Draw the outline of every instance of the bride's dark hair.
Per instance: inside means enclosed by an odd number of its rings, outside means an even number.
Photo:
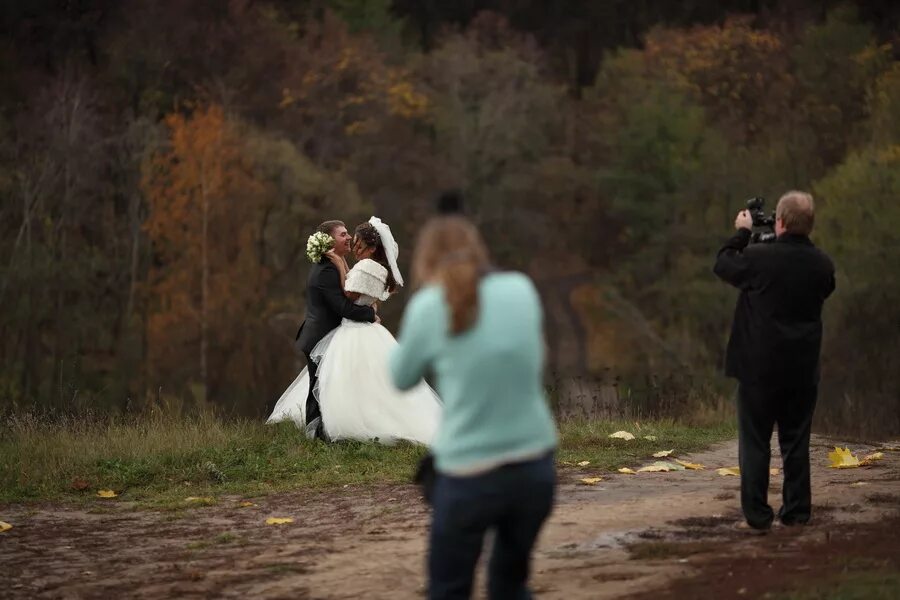
[[[385,249],[380,236],[374,226],[367,222],[357,226],[355,230],[355,238],[359,239],[368,247],[374,248],[374,252],[370,258],[383,266],[387,271],[387,279],[386,286],[389,293],[394,293],[398,287],[386,255]]]

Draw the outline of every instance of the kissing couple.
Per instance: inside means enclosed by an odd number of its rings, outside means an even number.
[[[436,393],[424,381],[407,391],[400,392],[391,381],[387,359],[397,343],[391,333],[381,325],[377,312],[378,303],[386,301],[404,284],[397,263],[399,248],[388,225],[375,216],[367,222],[360,224],[351,236],[343,222],[335,220],[323,222],[307,243],[307,256],[313,264],[307,280],[306,317],[297,334],[295,346],[307,358],[307,365],[279,399],[267,423],[291,420],[306,431],[306,437],[327,440],[354,439],[392,443],[400,439],[428,445],[432,440],[441,412],[441,403]],[[357,261],[352,269],[348,268],[346,257],[352,253]]]

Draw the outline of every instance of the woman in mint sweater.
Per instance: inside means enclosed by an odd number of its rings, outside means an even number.
[[[543,358],[542,313],[538,295],[531,281],[521,273],[490,272],[487,250],[476,228],[461,216],[434,218],[419,234],[412,275],[422,289],[412,298],[404,314],[396,348],[390,361],[394,383],[403,390],[415,386],[430,369],[445,407],[432,447],[436,470],[429,558],[429,592],[431,598],[470,598],[475,567],[488,529],[496,531],[489,569],[488,591],[491,598],[529,598],[527,583],[531,551],[541,527],[552,509],[555,480],[553,454],[557,437],[542,385]]]

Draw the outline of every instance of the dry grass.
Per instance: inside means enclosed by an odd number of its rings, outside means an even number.
[[[146,500],[230,492],[251,495],[297,487],[321,487],[351,483],[408,481],[418,458],[425,452],[423,448],[408,444],[387,447],[376,444],[349,442],[328,445],[307,441],[291,423],[267,426],[260,422],[243,420],[227,421],[208,415],[185,418],[154,415],[126,421],[75,420],[52,423],[26,416],[8,419],[0,431],[0,502],[92,496],[99,489],[114,489],[124,499]]]
[[[350,484],[409,482],[419,458],[426,452],[423,447],[403,443],[390,447],[375,443],[351,442],[328,444],[307,441],[291,423],[268,426],[258,421],[222,419],[209,414],[185,417],[155,412],[127,419],[43,419],[28,415],[8,417],[0,426],[0,502],[93,498],[99,488],[116,490],[120,499],[166,505],[190,496],[212,496],[229,492],[249,496],[287,489],[332,487]],[[735,435],[732,426],[691,427],[670,422],[636,423],[585,421],[562,424],[558,458],[562,461],[591,460],[593,469],[613,469],[663,446],[689,452]],[[618,429],[628,429],[640,437],[630,443],[607,438],[608,434]],[[658,442],[643,440],[644,435],[656,435]]]

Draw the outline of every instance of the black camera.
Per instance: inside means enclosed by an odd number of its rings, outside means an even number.
[[[774,230],[775,220],[775,211],[767,216],[764,211],[765,199],[762,197],[754,197],[746,201],[747,208],[752,218],[753,228],[751,236],[751,243],[765,243],[774,241],[777,238]]]

